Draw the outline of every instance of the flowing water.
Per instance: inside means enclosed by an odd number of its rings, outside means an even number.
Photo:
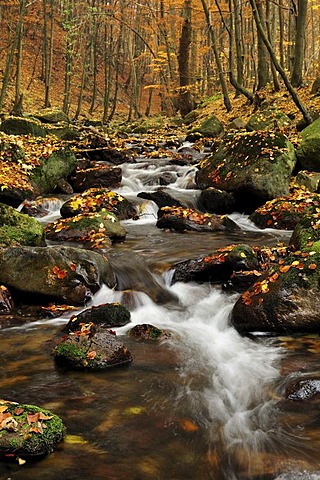
[[[194,232],[176,233],[156,229],[157,208],[153,202],[137,198],[137,193],[156,189],[164,172],[171,175],[172,182],[166,189],[178,198],[194,207],[199,192],[193,189],[194,167],[169,167],[165,159],[152,161],[142,159],[138,163],[123,166],[123,185],[118,191],[138,204],[141,212],[140,219],[122,222],[128,232],[125,242],[113,246],[109,254],[118,277],[119,291],[113,291],[104,286],[93,298],[92,305],[116,301],[126,304],[131,312],[131,325],[117,329],[117,334],[131,350],[134,360],[129,367],[96,373],[68,371],[56,366],[51,355],[50,341],[69,317],[33,322],[23,326],[0,330],[1,346],[1,397],[11,400],[42,406],[61,416],[67,428],[66,438],[53,454],[37,461],[29,461],[23,466],[8,462],[0,464],[0,479],[33,480],[150,480],[185,480],[320,479],[319,468],[320,427],[317,401],[301,404],[283,399],[285,383],[297,374],[315,373],[319,368],[318,355],[319,351],[318,338],[282,339],[259,336],[252,338],[241,337],[229,323],[229,314],[239,295],[223,291],[220,286],[177,283],[171,286],[172,265],[176,262],[212,252],[217,247],[238,242],[260,245],[288,241],[291,233],[272,230],[260,230],[253,226],[245,216],[236,213],[231,216],[242,228],[237,232],[198,233]],[[170,339],[158,343],[133,340],[126,333],[134,324],[149,323],[174,333]],[[44,222],[57,218],[60,204],[52,203],[52,210]]]

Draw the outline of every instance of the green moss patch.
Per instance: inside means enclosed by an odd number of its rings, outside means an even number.
[[[19,457],[44,455],[52,452],[58,443],[63,439],[64,431],[63,421],[57,415],[53,414],[49,411],[33,405],[21,404],[4,400],[0,400],[0,455],[9,456],[19,456]]]

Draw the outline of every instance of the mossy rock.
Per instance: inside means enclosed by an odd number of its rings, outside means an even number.
[[[289,194],[289,187],[292,173],[296,163],[295,151],[293,146],[284,135],[278,132],[259,131],[250,133],[244,132],[227,135],[222,141],[215,152],[200,162],[200,167],[196,177],[196,182],[200,189],[212,187],[234,193],[240,208],[251,212],[266,201]]]
[[[199,133],[204,137],[213,138],[211,137],[216,137],[222,134],[224,130],[223,124],[220,121],[215,115],[212,115],[206,119],[198,126],[193,128],[190,133]]]
[[[259,269],[259,263],[256,252],[249,246],[245,244],[240,244],[236,245],[230,245],[216,250],[211,254],[195,259],[180,262],[174,265],[174,272],[172,282],[187,282],[194,281],[199,283],[208,282],[213,283],[227,281],[235,271],[249,271]]]
[[[111,246],[111,240],[116,241],[125,240],[126,232],[118,219],[113,213],[100,211],[99,213],[90,213],[77,215],[77,216],[64,219],[60,219],[47,225],[45,229],[47,239],[54,241],[64,242],[65,241],[79,242],[90,245],[89,247],[97,246],[95,247],[108,248]]]
[[[320,242],[302,251],[298,250],[281,261],[273,267],[268,276],[257,282],[239,298],[234,307],[231,316],[232,323],[240,333],[258,332],[281,333],[295,333],[318,332],[320,327],[320,267]]]
[[[54,125],[47,125],[46,127],[46,131],[48,135],[52,135],[57,137],[58,139],[66,141],[75,141],[80,140],[81,136],[80,132],[76,129],[74,128],[70,128],[69,124],[64,123],[66,124]]]
[[[295,227],[289,242],[296,248],[300,250],[305,248],[315,243],[320,241],[320,212],[314,214],[303,217]]]
[[[41,166],[35,168],[32,173],[32,180],[36,186],[39,194],[44,193],[51,193],[62,179],[66,179],[76,168],[77,161],[74,153],[66,148],[64,148],[54,152],[47,158],[41,158]]]
[[[303,170],[299,172],[298,173],[295,179],[296,184],[303,186],[307,189],[312,192],[320,192],[320,172],[311,172],[304,170]]]
[[[190,231],[209,232],[225,230],[231,231],[240,230],[240,228],[232,219],[225,215],[218,215],[207,213],[202,213],[190,208],[176,207],[164,207],[159,210],[158,215],[159,217],[156,226],[159,228],[168,229],[182,232],[183,231]]]
[[[34,117],[42,122],[50,124],[53,124],[62,122],[69,123],[70,121],[68,115],[61,110],[56,108],[45,108],[34,114],[33,113],[33,117]]]
[[[171,333],[170,332],[166,330],[160,329],[150,324],[143,324],[141,325],[137,325],[132,328],[129,332],[129,336],[139,340],[150,340],[154,341],[161,340],[171,337]]]
[[[0,246],[13,246],[20,245],[39,246],[44,244],[44,231],[43,227],[38,220],[27,215],[19,212],[10,206],[0,203]]]
[[[303,169],[316,172],[320,172],[320,118],[312,123],[302,131],[301,136],[302,137],[300,145],[297,149],[296,153],[299,161]]]
[[[11,247],[0,250],[0,283],[13,288],[21,294],[23,292],[28,294],[29,300],[32,299],[36,303],[41,298],[56,300],[69,305],[84,305],[100,287],[104,283],[111,288],[115,288],[115,278],[113,270],[107,258],[99,253],[79,248],[63,246],[41,247],[20,246],[18,247]]]
[[[0,400],[0,455],[5,456],[23,457],[38,456],[42,456],[52,452],[55,448],[63,439],[65,429],[62,420],[56,415],[45,409],[33,405],[21,404],[4,400]]]
[[[75,216],[82,213],[100,212],[103,210],[114,213],[118,218],[120,220],[136,217],[137,215],[137,211],[134,204],[121,195],[106,188],[92,188],[80,194],[75,195],[69,200],[63,204],[60,210],[60,212],[63,218]]]
[[[6,118],[1,122],[0,129],[2,131],[9,135],[29,135],[39,137],[45,137],[47,133],[42,123],[37,120],[29,118],[12,116]]]
[[[292,123],[289,117],[283,112],[276,109],[272,107],[261,109],[253,115],[252,115],[246,125],[247,130],[251,131],[264,130],[272,130],[283,127],[288,126]]]
[[[25,157],[25,153],[22,147],[19,145],[13,140],[9,137],[0,132],[0,152],[1,158],[7,162],[11,161],[15,163],[18,162],[22,162]]]
[[[80,324],[87,324],[91,322],[102,328],[114,328],[124,326],[130,322],[131,315],[128,308],[118,303],[108,303],[88,308],[77,314],[72,316],[69,321],[64,330],[71,332],[81,329]]]
[[[318,194],[303,190],[296,189],[290,196],[277,198],[267,202],[250,215],[249,219],[261,228],[269,228],[293,230],[297,224],[306,216],[314,214],[318,212],[320,208],[320,195]]]
[[[91,323],[82,326],[80,330],[71,333],[64,337],[60,343],[54,348],[53,353],[55,359],[60,365],[74,369],[89,370],[99,370],[126,365],[132,362],[132,358],[131,354],[126,346],[116,338],[114,334],[104,330],[102,331],[96,330],[96,326]]]

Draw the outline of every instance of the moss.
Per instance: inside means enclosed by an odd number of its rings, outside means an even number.
[[[4,454],[13,453],[20,456],[39,455],[43,455],[52,452],[54,448],[63,438],[65,429],[62,420],[56,415],[45,409],[33,405],[25,404],[18,404],[14,402],[8,402],[1,399],[0,404],[7,406],[5,413],[10,413],[14,422],[16,422],[16,430],[0,429],[0,454]],[[33,415],[39,413],[48,418],[41,419],[31,422],[27,415]],[[41,425],[41,429],[39,429],[39,422]]]
[[[44,237],[44,231],[42,225],[36,219],[24,214],[17,212],[14,208],[0,203],[0,243],[3,245],[11,245],[15,244],[35,246],[39,246],[42,244]]]

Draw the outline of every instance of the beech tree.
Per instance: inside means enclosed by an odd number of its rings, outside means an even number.
[[[296,25],[295,45],[294,52],[294,59],[292,73],[291,78],[291,82],[294,87],[299,87],[302,82],[302,76],[303,66],[305,47],[306,23],[307,19],[308,5],[308,0],[298,0],[297,8]]]

